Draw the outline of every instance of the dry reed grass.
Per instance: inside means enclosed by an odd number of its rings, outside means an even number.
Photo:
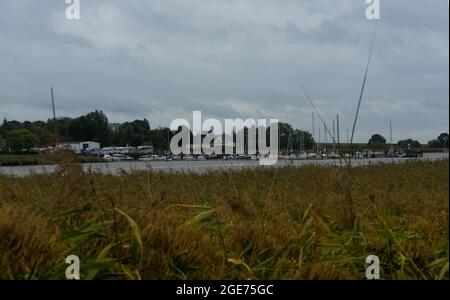
[[[353,168],[351,180],[347,168],[310,166],[274,169],[250,169],[233,172],[219,171],[206,174],[143,172],[124,173],[120,176],[84,173],[78,165],[64,165],[55,174],[35,175],[23,178],[0,177],[0,279],[64,279],[64,258],[73,253],[81,258],[82,279],[364,279],[366,256],[374,255],[380,256],[382,279],[448,279],[448,208],[449,202],[448,161],[434,162],[412,162],[399,165],[370,166]]]

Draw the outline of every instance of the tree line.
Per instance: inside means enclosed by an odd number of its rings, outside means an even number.
[[[449,148],[449,133],[441,133],[437,138],[432,140],[427,143],[430,148]],[[399,140],[396,145],[392,145],[399,148],[406,149],[410,148],[414,149],[423,148],[420,142],[416,140],[412,139]],[[379,134],[374,134],[369,141],[368,145],[372,148],[382,148],[388,145],[386,138]]]
[[[115,146],[129,146],[133,147],[144,146],[153,146],[157,154],[168,152],[170,140],[176,133],[165,127],[151,129],[149,121],[145,119],[117,124],[110,124],[108,117],[101,111],[97,110],[76,118],[63,117],[44,121],[24,122],[4,120],[0,128],[0,145],[3,149],[14,152],[29,151],[35,148],[40,148],[66,142],[85,141],[92,141],[99,142],[102,147]],[[289,123],[279,123],[279,143],[281,152],[295,152],[313,150],[316,142],[310,132],[293,128]],[[447,133],[443,133],[428,143],[431,148],[449,148],[449,137]],[[384,149],[387,145],[386,139],[378,133],[370,138],[367,147]],[[413,138],[397,142],[398,148],[420,148],[421,144]]]
[[[76,118],[63,117],[46,121],[24,122],[4,120],[0,128],[0,140],[2,141],[3,147],[15,152],[54,145],[58,143],[62,143],[80,141],[92,141],[99,142],[102,147],[113,146],[130,146],[135,147],[143,145],[152,145],[162,151],[168,150],[168,140],[171,135],[169,128],[158,128],[151,130],[149,121],[145,119],[122,123],[115,126],[109,123],[107,116],[101,111],[97,110]]]
[[[97,110],[76,118],[63,117],[44,121],[24,122],[4,120],[0,128],[0,146],[13,152],[30,151],[31,149],[52,146],[58,143],[62,143],[80,141],[92,141],[99,142],[103,148],[111,146],[124,147],[153,146],[157,153],[164,153],[169,151],[170,140],[177,132],[172,131],[166,127],[162,127],[151,129],[149,121],[146,119],[127,122],[120,124],[111,124],[105,114],[101,111]],[[312,149],[314,142],[312,135],[308,132],[292,128],[290,124],[279,123],[280,141],[280,149],[286,151],[288,148],[293,149]]]

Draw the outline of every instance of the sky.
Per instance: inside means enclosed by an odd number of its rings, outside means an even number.
[[[319,111],[330,127],[337,113],[341,116],[341,140],[346,141],[346,130],[352,127],[374,28],[377,32],[373,56],[355,135],[355,142],[367,142],[372,134],[379,133],[389,139],[389,121],[393,122],[393,140],[413,138],[425,143],[449,129],[449,16],[447,0],[380,0],[380,20],[367,20],[365,11],[368,5],[362,0],[81,0],[80,20],[66,20],[66,0],[0,0],[0,117],[10,120],[46,120],[52,116],[50,94],[50,87],[54,85],[57,116],[76,117],[97,109],[105,112],[111,123],[147,118],[152,127],[167,126],[176,118],[191,119],[193,110],[201,110],[205,118],[277,119],[308,131],[312,130],[312,108],[303,93],[300,84],[304,85]],[[316,139],[318,123],[316,118]]]

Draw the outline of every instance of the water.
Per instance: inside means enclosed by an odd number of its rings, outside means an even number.
[[[169,172],[183,171],[187,172],[202,173],[217,170],[238,170],[244,168],[255,168],[259,167],[259,161],[243,160],[232,160],[228,161],[222,160],[211,160],[207,161],[163,161],[141,162],[136,161],[126,162],[116,162],[94,163],[82,164],[83,169],[86,171],[98,172],[106,174],[118,174],[123,171],[127,172],[140,170],[143,171],[149,170]],[[0,174],[7,175],[17,176],[21,177],[36,174],[51,173],[55,171],[57,167],[56,165],[45,165],[41,166],[26,166],[0,167]],[[339,160],[330,160],[325,160],[288,161],[280,160],[275,167],[290,166],[315,165],[331,166],[340,164]],[[352,165],[362,165],[386,163],[400,163],[415,159],[385,158],[377,159],[364,159],[352,160]],[[449,153],[429,153],[419,160],[436,160],[449,159]]]

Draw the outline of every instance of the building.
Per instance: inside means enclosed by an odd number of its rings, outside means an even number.
[[[137,151],[135,147],[105,147],[100,150],[100,154],[103,155],[112,155],[116,154],[129,155],[134,155],[136,152]]]
[[[58,144],[57,149],[62,149],[69,150],[77,154],[88,153],[95,153],[100,151],[100,143],[89,141],[85,141],[87,142],[74,142],[64,143]]]

